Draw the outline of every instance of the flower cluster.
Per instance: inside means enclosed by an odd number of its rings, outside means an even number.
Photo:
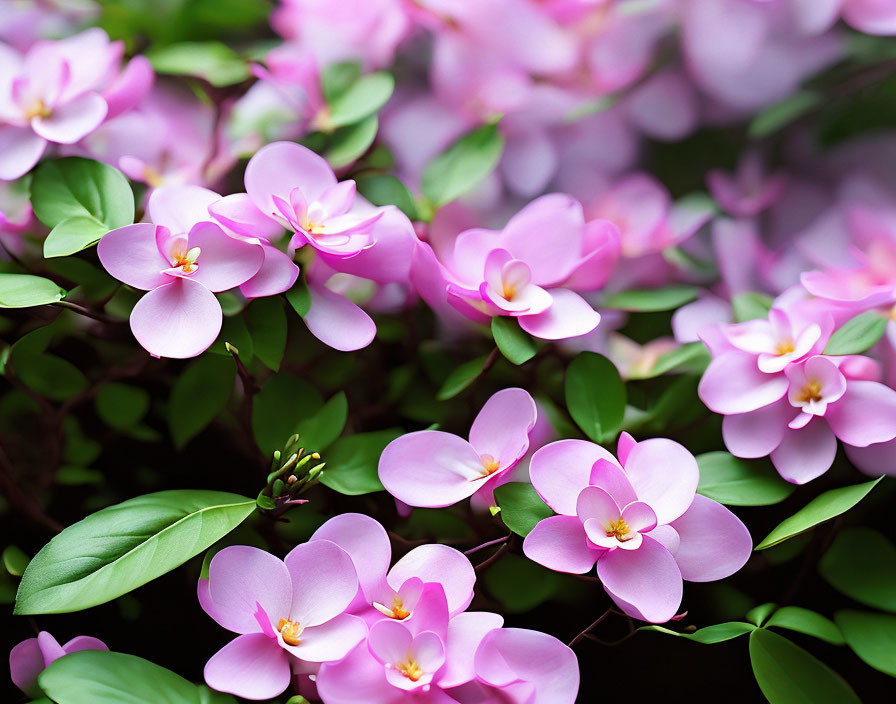
[[[307,542],[296,547],[282,561],[265,551],[243,545],[224,548],[210,561],[208,578],[199,581],[199,600],[206,612],[222,626],[240,635],[211,658],[205,669],[205,679],[211,687],[257,701],[276,697],[297,677],[301,694],[331,704],[354,702],[362,691],[366,701],[383,704],[412,701],[474,702],[488,701],[573,703],[578,689],[578,664],[571,650],[551,636],[534,631],[502,627],[503,618],[495,613],[466,611],[473,598],[475,574],[467,558],[453,548],[435,544],[416,547],[392,565],[389,536],[377,521],[361,514],[345,513],[326,521]]]

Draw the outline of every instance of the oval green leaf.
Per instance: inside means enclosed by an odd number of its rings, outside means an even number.
[[[360,495],[385,490],[378,476],[378,462],[384,448],[393,440],[401,435],[402,431],[398,429],[385,430],[351,435],[337,439],[327,450],[325,458],[327,462],[326,468],[321,475],[321,482],[333,490],[346,495]]]
[[[717,624],[700,629],[692,633],[682,633],[660,626],[646,626],[638,629],[642,631],[652,631],[680,637],[704,644],[712,644],[730,640],[746,633],[752,632],[756,627],[751,624],[742,622],[729,622],[727,623]]]
[[[210,424],[226,405],[232,392],[235,367],[231,359],[213,355],[204,355],[190,365],[176,380],[171,391],[168,416],[171,433],[176,446],[180,448]]]
[[[850,648],[868,665],[891,676],[896,677],[896,616],[886,614],[863,612],[852,610],[845,610],[835,613],[835,620]]]
[[[786,519],[777,526],[755,549],[760,550],[770,547],[807,530],[821,523],[837,516],[851,509],[869,493],[880,480],[879,478],[872,481],[827,491],[815,498],[795,514]]]
[[[746,460],[735,457],[725,451],[715,451],[696,456],[700,472],[698,491],[702,495],[726,505],[745,506],[771,505],[782,501],[792,494],[796,487],[782,479],[768,462],[756,460]]]
[[[780,635],[759,627],[751,633],[749,644],[750,659],[755,677],[762,692],[771,704],[861,704],[859,698],[843,678],[809,653]]]
[[[52,281],[42,277],[26,274],[0,273],[0,308],[21,308],[45,305],[57,302],[63,299],[67,292]]]
[[[825,616],[804,608],[795,606],[783,606],[774,612],[764,627],[778,627],[798,632],[815,637],[835,645],[841,645],[845,643],[842,633],[835,623]]]
[[[888,318],[875,311],[868,311],[850,319],[833,333],[824,350],[825,355],[845,355],[860,354],[866,351],[879,341],[886,331]]]
[[[554,515],[553,511],[541,498],[529,482],[511,482],[503,485],[495,489],[494,495],[497,503],[501,510],[500,515],[506,526],[515,533],[524,537],[528,535],[539,521]]]
[[[329,101],[330,114],[328,121],[330,127],[337,128],[356,123],[377,112],[390,98],[394,89],[394,78],[387,72],[376,72],[359,78],[351,84],[336,97]]]
[[[595,442],[602,442],[613,438],[618,433],[624,418],[626,403],[626,390],[618,371],[611,361],[601,355],[591,352],[581,352],[568,367],[565,379],[565,398],[570,415],[588,437]]]
[[[491,330],[497,347],[508,360],[515,365],[521,365],[535,356],[537,349],[534,339],[520,327],[517,319],[511,316],[494,316],[491,322]]]
[[[205,42],[182,42],[154,49],[147,54],[156,72],[161,74],[194,76],[200,78],[217,87],[231,85],[242,82],[250,77],[249,65],[239,55],[224,43],[215,41]]]
[[[896,547],[887,537],[873,529],[865,527],[848,527],[838,535],[819,563],[818,568],[820,573],[835,589],[863,604],[896,613]]]
[[[434,207],[440,207],[458,198],[473,189],[497,166],[504,146],[504,139],[498,132],[497,124],[490,124],[471,131],[457,140],[428,164],[425,168],[422,176],[421,191]]]
[[[482,373],[483,367],[487,360],[487,356],[483,355],[460,365],[451,372],[435,396],[437,400],[442,401],[447,400],[456,396],[471,385]]]
[[[212,698],[206,688],[194,684],[165,668],[133,655],[114,652],[89,650],[77,652],[58,659],[39,675],[39,685],[56,704],[96,704],[100,702],[120,704],[198,704],[213,702],[217,704],[234,703],[233,697],[215,692]]]
[[[696,299],[699,292],[698,287],[685,285],[674,285],[668,287],[652,289],[635,289],[609,294],[603,298],[602,307],[633,312],[656,312],[676,309]]]
[[[177,567],[230,532],[254,511],[255,501],[235,494],[205,490],[171,490],[144,495],[101,510],[70,526],[50,541],[32,560],[25,572],[17,594],[15,614],[63,613],[85,609],[114,599]]]

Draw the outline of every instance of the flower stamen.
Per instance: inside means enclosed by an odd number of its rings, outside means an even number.
[[[301,641],[300,637],[305,628],[299,622],[286,619],[280,619],[277,626],[277,630],[281,633],[284,642],[290,645],[297,646]]]

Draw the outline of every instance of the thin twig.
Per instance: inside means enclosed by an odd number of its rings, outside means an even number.
[[[119,324],[125,321],[111,317],[103,313],[89,309],[84,306],[68,301],[63,300],[51,304],[71,310],[79,314],[97,321],[110,324]]]
[[[569,642],[568,647],[572,648],[585,637],[588,637],[592,630],[596,627],[611,614],[615,611],[611,608],[609,608],[592,623],[577,635]]]
[[[511,542],[509,539],[503,543],[497,551],[492,555],[481,563],[474,566],[474,570],[477,572],[483,571],[496,562],[509,549]]]
[[[488,547],[505,543],[509,540],[512,534],[507,535],[497,539],[491,540],[468,550],[464,551],[464,555],[468,556]]]

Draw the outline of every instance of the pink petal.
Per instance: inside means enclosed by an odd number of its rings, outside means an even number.
[[[321,157],[305,147],[289,142],[275,142],[260,149],[250,160],[246,168],[245,183],[248,194],[257,207],[266,215],[278,212],[272,199],[273,194],[288,201],[291,190],[298,188],[308,203],[316,201],[326,189],[336,184],[336,178],[329,164]]]
[[[519,388],[508,388],[496,393],[489,398],[476,417],[470,430],[469,439],[470,443],[479,455],[489,455],[499,461],[500,468],[504,469],[513,465],[525,454],[529,447],[529,433],[535,425],[537,417],[537,409],[534,401],[527,391]]]
[[[877,35],[888,36],[896,34],[896,9],[886,0],[848,0],[843,9],[843,18],[851,25],[864,33]]]
[[[10,672],[13,683],[29,697],[35,698],[40,696],[41,691],[37,684],[37,678],[46,666],[43,654],[39,646],[37,638],[29,638],[19,643],[12,648],[9,657]]]
[[[350,555],[338,545],[327,540],[319,539],[296,546],[287,556],[285,562],[292,579],[292,604],[288,619],[300,622],[303,626],[310,627],[325,623],[346,610],[358,591],[358,577]]]
[[[525,261],[531,269],[533,283],[543,286],[560,283],[570,275],[578,263],[582,252],[584,233],[584,217],[581,204],[572,197],[562,194],[549,194],[532,201],[512,218],[501,232],[500,246],[509,251],[517,259]]]
[[[209,585],[208,594],[216,612],[210,614],[222,627],[237,633],[257,633],[260,628],[255,616],[259,604],[273,621],[288,617],[292,592],[292,584],[289,571],[283,562],[268,552],[250,546],[231,546],[220,551],[213,557],[209,567]]]
[[[824,474],[833,463],[837,448],[837,439],[824,419],[816,418],[803,428],[798,430],[788,429],[785,433],[782,442],[770,455],[772,462],[781,476],[788,481],[795,484],[803,484]]]
[[[370,600],[373,591],[386,576],[391,558],[391,546],[387,533],[380,523],[366,515],[355,513],[345,513],[334,517],[325,523],[311,536],[310,540],[328,540],[338,545],[350,555],[362,589]],[[286,561],[291,558],[287,554]]]
[[[465,612],[457,615],[449,621],[446,643],[445,668],[438,677],[438,686],[446,689],[472,681],[476,676],[474,668],[474,659],[477,649],[484,638],[489,632],[502,627],[504,619],[501,615],[485,612]]]
[[[220,198],[207,205],[208,214],[223,225],[236,233],[244,236],[266,240],[274,240],[279,238],[284,234],[284,229],[277,221],[261,212],[246,193],[237,193]]]
[[[396,701],[397,691],[386,679],[385,668],[370,652],[366,644],[360,644],[346,658],[337,663],[328,663],[321,666],[316,681],[319,697],[328,704],[357,704],[358,692],[364,692],[365,704],[392,704]]]
[[[577,517],[583,523],[591,518],[603,526],[619,519],[621,515],[621,510],[609,493],[600,487],[590,486],[582,490],[577,499],[576,506]]]
[[[662,545],[674,556],[679,548],[681,539],[677,531],[670,525],[660,525],[647,534]]]
[[[373,656],[383,664],[393,664],[405,659],[413,641],[413,636],[407,628],[394,620],[386,619],[375,624],[371,627],[367,645]]]
[[[595,562],[604,551],[590,546],[581,522],[576,516],[552,516],[538,522],[531,532],[526,537],[523,544],[524,554],[533,561],[555,571],[577,574],[585,574],[593,568]]]
[[[529,704],[572,704],[576,702],[579,685],[579,664],[572,650],[553,636],[536,631],[514,628],[493,629],[483,639],[474,657],[474,669],[480,679],[500,688],[515,681],[522,680],[533,684],[535,694],[533,698],[524,700]]]
[[[699,383],[698,390],[699,397],[713,412],[727,415],[749,412],[775,402],[786,394],[789,384],[787,378],[782,374],[766,374],[758,370],[755,357],[749,354],[737,351],[724,353],[712,360]]]
[[[767,456],[781,443],[788,424],[796,410],[786,400],[786,398],[764,407],[747,413],[724,416],[722,424],[722,432],[726,447],[735,456],[745,458],[755,458]]]
[[[265,253],[260,245],[250,244],[227,235],[217,224],[209,222],[199,222],[189,232],[189,247],[199,247],[201,252],[197,261],[199,267],[191,277],[213,292],[220,292],[236,287],[252,278],[260,269],[265,259]]]
[[[322,624],[305,628],[298,645],[289,645],[282,642],[282,635],[279,639],[283,648],[295,656],[305,661],[319,663],[339,660],[346,656],[351,650],[367,636],[367,627],[363,619],[349,614],[340,614]]]
[[[686,512],[671,524],[680,537],[680,543],[674,555],[683,579],[696,582],[707,582],[725,578],[740,570],[750,557],[753,548],[751,536],[745,525],[728,509],[715,501],[698,494]]]
[[[211,688],[252,700],[266,700],[278,696],[289,686],[291,675],[288,655],[275,641],[260,633],[250,633],[236,638],[216,653],[205,666],[204,673],[205,681]]]
[[[11,125],[0,125],[0,180],[14,180],[24,175],[39,161],[47,146],[47,141],[35,133],[29,128],[16,127]]]
[[[615,457],[605,449],[593,443],[581,440],[561,440],[547,445],[534,453],[530,465],[530,476],[533,486],[545,502],[556,512],[568,516],[576,516],[576,503],[579,493],[590,484],[592,468],[601,459],[619,467]]]
[[[103,97],[107,103],[108,111],[106,118],[108,120],[136,106],[146,94],[150,93],[154,80],[154,73],[151,63],[143,55],[138,55],[129,61],[126,67],[103,93]]]
[[[66,643],[61,647],[66,654],[88,650],[109,651],[108,646],[102,641],[96,638],[88,636],[77,636]]]
[[[316,200],[316,205],[322,209],[328,218],[333,217],[347,213],[351,208],[356,196],[357,190],[355,181],[351,180],[347,180],[342,182],[337,183],[323,191]]]
[[[110,231],[101,238],[97,246],[97,254],[103,266],[112,276],[126,284],[142,290],[152,290],[170,282],[171,278],[161,272],[172,265],[160,252],[156,240],[156,227],[148,223],[137,223]]]
[[[388,574],[387,581],[392,588],[397,590],[406,580],[416,577],[427,583],[440,583],[444,590],[449,612],[454,614],[464,610],[473,599],[473,587],[476,577],[472,566],[468,558],[460,552],[448,546],[436,544],[418,546],[396,562]]]
[[[723,299],[711,295],[707,295],[676,310],[672,318],[672,327],[675,339],[679,343],[697,342],[700,338],[699,333],[707,327],[714,324],[725,324],[731,321],[731,308],[729,303]]]
[[[147,215],[154,224],[165,226],[175,235],[186,235],[199,222],[210,222],[209,206],[221,200],[221,196],[211,190],[195,185],[178,185],[176,186],[164,186],[154,189],[150,196],[147,206]]]
[[[896,475],[896,465],[893,461],[896,451],[896,439],[888,442],[870,445],[866,447],[845,446],[846,453],[852,463],[861,471],[872,476],[888,475],[892,476]]]
[[[547,311],[534,315],[524,315],[519,317],[520,327],[530,334],[541,339],[556,340],[566,339],[584,335],[595,329],[600,321],[600,314],[596,311],[579,295],[567,289],[551,289],[552,305]]]
[[[604,489],[612,497],[618,506],[624,506],[634,501],[638,498],[627,475],[617,464],[601,459],[596,462],[591,471],[589,481],[590,485]]]
[[[683,591],[682,576],[675,559],[664,546],[649,536],[644,536],[641,547],[636,550],[615,550],[605,553],[597,562],[597,573],[609,595],[630,615],[654,623],[664,623],[675,615],[680,605]]]
[[[845,394],[837,401],[831,404],[824,415],[835,435],[846,444],[861,447],[889,441],[896,437],[896,391],[876,381],[849,381]]]
[[[390,443],[382,453],[379,463],[379,477],[388,492],[410,506],[442,507],[454,504],[472,495],[486,477],[486,471],[479,453],[467,442],[461,438],[441,431],[419,431],[404,435]]]
[[[636,501],[625,506],[622,511],[622,518],[632,531],[643,532],[651,532],[657,525],[657,517],[651,506],[644,502],[640,501]]]
[[[619,258],[621,248],[619,231],[615,224],[607,220],[590,220],[585,227],[585,246],[583,252],[585,256],[579,261],[571,274],[562,284],[566,287],[581,292],[595,291],[602,287],[612,275]]]
[[[248,299],[274,295],[290,290],[299,276],[299,268],[295,263],[292,258],[272,245],[262,243],[262,248],[264,259],[260,269],[257,273],[240,286],[240,292]]]
[[[219,302],[212,293],[198,282],[183,278],[176,278],[172,283],[161,286],[144,295],[131,312],[130,325],[135,338],[151,354],[158,357],[185,358],[197,356],[214,342],[221,329],[223,315]]]
[[[311,284],[309,288],[311,299],[311,307],[304,320],[312,334],[327,345],[339,351],[352,351],[368,346],[376,334],[376,327],[372,319],[359,307],[345,297],[321,285]]]
[[[637,443],[630,433],[623,431],[620,435],[617,442],[617,455],[619,462],[624,465],[630,452]]]
[[[31,122],[32,129],[41,137],[52,142],[64,144],[73,144],[92,132],[102,123],[107,113],[107,103],[98,93],[88,92],[77,98],[61,105],[57,105],[49,117],[34,117]]]
[[[699,470],[695,459],[691,453],[678,443],[662,438],[653,438],[638,443],[629,454],[624,468],[639,499],[649,504],[655,512],[658,523],[667,524],[682,515],[690,505],[694,497],[699,479]]]

